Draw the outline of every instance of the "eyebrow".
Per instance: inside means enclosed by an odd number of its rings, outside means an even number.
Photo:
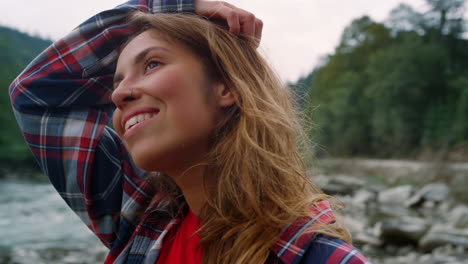
[[[140,52],[135,56],[133,61],[133,65],[136,65],[142,62],[147,55],[149,53],[155,50],[157,50],[165,52],[169,52],[169,50],[163,47],[157,46],[153,46],[145,49]],[[120,82],[123,78],[122,74],[115,74],[113,80],[113,86],[115,89],[115,84]]]

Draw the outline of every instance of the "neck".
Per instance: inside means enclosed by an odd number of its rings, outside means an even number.
[[[205,169],[205,165],[197,165],[199,166],[194,166],[184,170],[185,171],[167,173],[175,182],[181,190],[188,205],[194,214],[198,216],[202,207],[206,201],[206,193],[205,193],[203,180]]]

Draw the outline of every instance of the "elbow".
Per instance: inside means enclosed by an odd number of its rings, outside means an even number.
[[[16,110],[20,110],[21,106],[19,98],[20,98],[21,90],[22,85],[20,80],[21,76],[21,75],[14,79],[14,80],[10,85],[8,91],[12,107]]]

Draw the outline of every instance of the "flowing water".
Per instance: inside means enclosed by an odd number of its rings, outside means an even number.
[[[106,250],[75,214],[71,211],[49,183],[43,183],[8,180],[0,180],[0,263],[8,264],[15,263],[102,263]]]

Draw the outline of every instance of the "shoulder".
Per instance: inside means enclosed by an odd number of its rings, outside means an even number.
[[[312,242],[308,248],[305,252],[300,264],[338,264],[336,263],[345,264],[370,264],[371,262],[355,248],[341,239],[339,239],[324,235],[318,235]]]

